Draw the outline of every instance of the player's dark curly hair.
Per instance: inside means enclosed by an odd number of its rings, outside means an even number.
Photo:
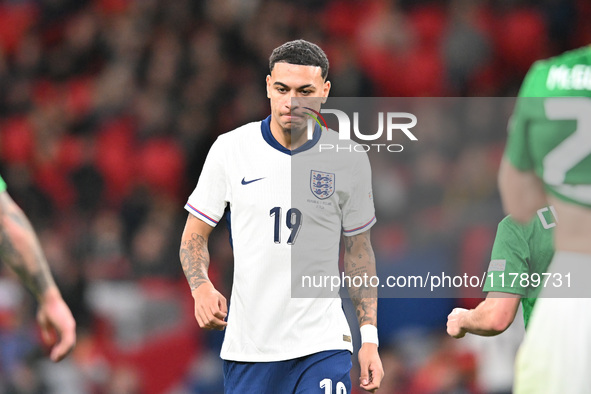
[[[317,45],[299,38],[298,40],[290,41],[274,49],[269,59],[269,68],[271,73],[276,63],[286,63],[298,65],[316,66],[321,68],[321,74],[324,80],[326,80],[328,74],[329,64],[328,58],[322,49]]]

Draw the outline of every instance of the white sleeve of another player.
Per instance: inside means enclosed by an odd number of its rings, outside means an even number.
[[[211,226],[215,227],[223,215],[228,200],[227,195],[228,189],[226,172],[224,144],[218,138],[212,146],[208,154],[196,187],[190,196],[185,206],[186,210]]]
[[[351,192],[342,208],[343,216],[343,229],[344,235],[349,236],[356,235],[365,231],[372,227],[376,222],[371,179],[371,168],[367,153],[357,153],[358,159],[352,170],[352,183]]]

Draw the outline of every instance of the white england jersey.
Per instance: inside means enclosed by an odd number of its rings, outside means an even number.
[[[351,144],[338,139],[337,132],[316,130],[313,139],[292,152],[277,142],[270,132],[270,116],[263,121],[251,123],[220,136],[211,147],[197,185],[185,206],[188,211],[212,226],[218,224],[228,204],[230,211],[230,227],[234,258],[234,278],[225,337],[221,352],[222,359],[249,362],[265,362],[291,359],[327,350],[345,349],[352,351],[350,332],[337,291],[331,298],[294,298],[291,291],[292,261],[297,246],[297,262],[305,262],[307,273],[312,269],[317,274],[338,275],[339,244],[342,232],[348,237],[368,230],[375,222],[371,185],[371,171],[366,152],[319,152],[320,144]]]

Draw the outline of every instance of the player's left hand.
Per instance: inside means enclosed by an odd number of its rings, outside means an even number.
[[[58,288],[49,288],[41,298],[37,315],[37,319],[42,331],[42,337],[45,343],[51,346],[50,359],[56,363],[66,357],[72,350],[76,341],[76,324],[70,310],[57,289]]]
[[[448,316],[447,327],[447,333],[451,336],[455,338],[463,338],[467,332],[461,326],[461,321],[464,315],[469,310],[462,308],[454,308]]]
[[[369,392],[375,393],[379,387],[384,376],[383,366],[378,353],[378,346],[373,343],[363,343],[358,353],[358,358],[361,372],[360,377],[360,387]]]

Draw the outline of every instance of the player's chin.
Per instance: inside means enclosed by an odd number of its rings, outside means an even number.
[[[291,132],[303,130],[306,126],[306,122],[304,118],[296,116],[285,116],[282,120],[281,125],[283,129]]]
[[[292,134],[296,134],[305,131],[305,125],[302,125],[304,126],[298,124],[290,123],[284,129]]]

